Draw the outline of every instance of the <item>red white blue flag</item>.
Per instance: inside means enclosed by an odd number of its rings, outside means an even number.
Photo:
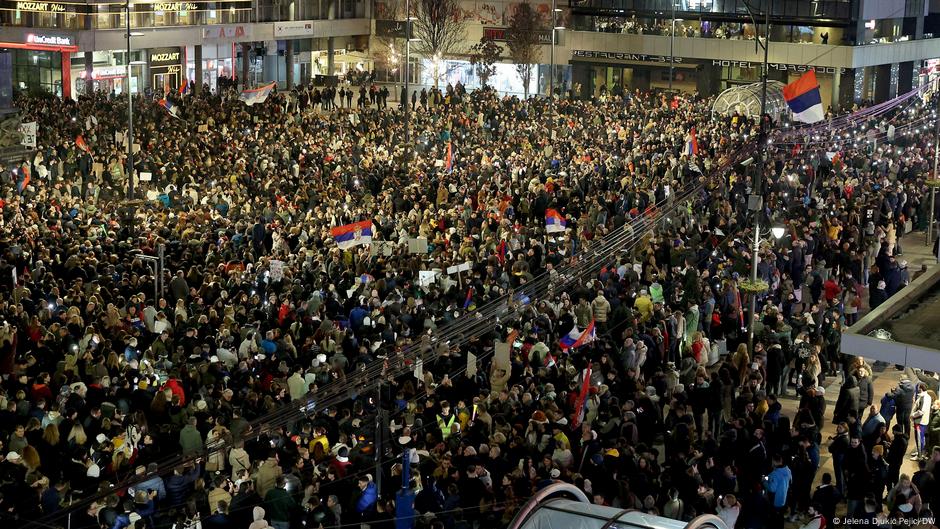
[[[345,249],[360,245],[371,244],[373,232],[373,225],[371,219],[359,222],[331,228],[331,233],[337,245],[341,249]]]
[[[589,362],[583,373],[583,379],[580,391],[577,398],[572,419],[572,428],[576,428],[580,425],[584,418],[586,409],[587,399],[590,387],[591,369],[591,365]]]
[[[546,226],[546,233],[551,233],[564,232],[566,228],[566,219],[556,209],[547,209],[545,218]]]
[[[584,331],[579,331],[576,325],[565,337],[564,335],[559,342],[559,345],[562,350],[574,349],[592,342],[595,337],[595,323],[593,319]]]
[[[171,116],[179,118],[178,113],[179,107],[166,98],[164,98],[159,101],[160,106],[166,109]]]
[[[821,98],[819,85],[814,70],[809,70],[798,79],[783,88],[783,94],[786,101],[793,114],[793,119],[800,122],[813,123],[823,120],[825,116]]]
[[[274,89],[276,83],[272,83],[255,89],[244,90],[239,96],[239,100],[243,102],[248,106],[251,106],[257,103],[263,103]]]

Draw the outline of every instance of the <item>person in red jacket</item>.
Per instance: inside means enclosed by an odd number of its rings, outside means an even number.
[[[170,389],[173,394],[179,397],[179,403],[181,407],[186,405],[186,401],[185,394],[184,390],[179,381],[176,377],[171,375],[161,389],[162,390]]]

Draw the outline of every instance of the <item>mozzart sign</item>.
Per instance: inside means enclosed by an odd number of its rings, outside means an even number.
[[[197,10],[199,6],[195,3],[189,2],[155,2],[153,6],[154,11],[184,11]]]
[[[64,13],[66,10],[66,5],[61,3],[41,2],[17,1],[16,4],[16,10],[56,13]]]
[[[167,48],[160,48],[152,49],[149,54],[149,62],[151,67],[155,67],[175,65],[179,65],[181,62],[181,50],[177,47],[171,47]]]

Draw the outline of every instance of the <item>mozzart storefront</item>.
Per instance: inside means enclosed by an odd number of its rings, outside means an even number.
[[[670,84],[670,56],[610,52],[591,50],[572,50],[572,89],[576,97],[597,97],[604,91],[647,89],[668,89]],[[697,92],[702,95],[715,95],[732,86],[760,82],[762,63],[745,61],[694,59],[675,57],[672,62],[673,75],[672,89],[684,92]],[[787,83],[797,78],[810,68],[815,68],[820,85],[822,99],[827,106],[834,101],[843,105],[871,97],[879,70],[875,67],[855,69],[775,63],[769,63],[769,78]],[[895,72],[893,92],[902,92],[917,80],[899,81]]]

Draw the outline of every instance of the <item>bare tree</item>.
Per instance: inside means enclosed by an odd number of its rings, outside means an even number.
[[[511,58],[516,65],[517,72],[524,85],[524,94],[528,99],[530,82],[532,75],[532,66],[540,59],[540,34],[547,29],[547,21],[545,16],[532,6],[530,1],[526,0],[515,5],[507,29],[506,36]]]
[[[442,61],[448,57],[461,52],[466,35],[466,24],[469,17],[460,6],[460,0],[412,0],[411,5],[415,19],[413,27],[414,37],[419,40],[415,44],[415,51],[433,61],[435,86],[437,85],[442,74],[441,69]]]
[[[502,48],[491,39],[484,36],[479,42],[470,48],[470,62],[474,67],[482,87],[485,87],[489,78],[495,74],[496,69],[495,65],[500,59]]]

